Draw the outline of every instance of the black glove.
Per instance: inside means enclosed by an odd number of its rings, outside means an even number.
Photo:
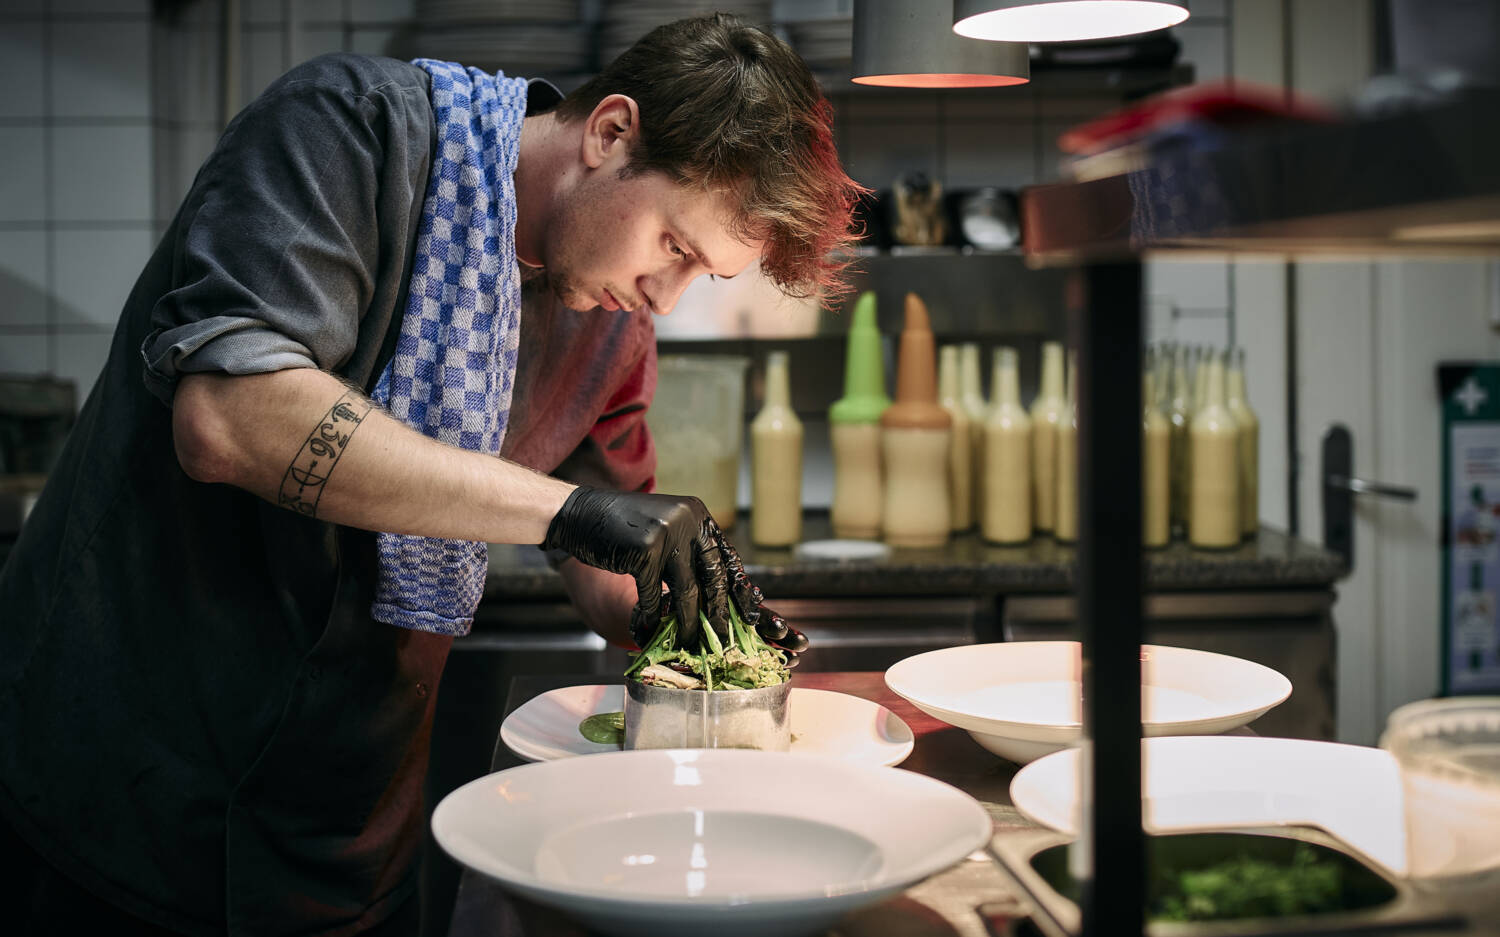
[[[719,636],[728,637],[730,624],[728,606],[730,576],[744,574],[740,559],[728,545],[703,503],[697,497],[636,493],[577,487],[551,521],[542,548],[561,550],[589,565],[634,577],[639,599],[632,611],[631,635],[643,648],[663,621],[662,583],[670,588],[672,605],[679,623],[679,636],[683,646],[694,647],[698,640],[700,607]]]
[[[799,662],[799,655],[809,647],[809,641],[803,633],[789,625],[781,615],[763,604],[761,590],[750,581],[737,554],[726,541],[723,548],[731,556],[736,572],[731,575],[731,591],[743,619],[756,627],[760,637],[772,646],[784,652],[788,668],[795,668]]]

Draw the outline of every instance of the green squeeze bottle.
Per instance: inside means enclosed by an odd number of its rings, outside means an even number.
[[[830,519],[835,537],[847,539],[878,539],[881,533],[883,485],[880,418],[892,402],[886,394],[880,334],[876,323],[876,294],[868,291],[858,296],[847,342],[844,396],[832,405],[829,414],[834,465],[834,493]]]

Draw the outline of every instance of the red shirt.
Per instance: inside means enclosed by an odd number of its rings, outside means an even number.
[[[654,487],[655,451],[644,416],[656,386],[656,355],[654,327],[648,310],[607,312],[600,307],[581,312],[568,309],[535,283],[525,288],[518,364],[509,423],[501,452],[502,457],[575,483],[626,490],[650,490]]]

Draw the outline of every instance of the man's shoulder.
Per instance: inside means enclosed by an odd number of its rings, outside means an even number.
[[[425,101],[429,82],[427,72],[412,63],[388,57],[344,52],[333,52],[317,56],[290,69],[268,88],[267,92],[315,89],[348,93],[361,96],[376,94],[394,98],[410,92]]]

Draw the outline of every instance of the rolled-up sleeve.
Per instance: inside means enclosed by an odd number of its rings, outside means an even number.
[[[148,389],[169,406],[183,373],[212,371],[246,375],[293,368],[336,369],[355,349],[361,316],[369,303],[380,258],[376,197],[381,141],[373,109],[365,98],[328,82],[326,66],[316,73],[291,72],[237,116],[200,172],[174,226],[172,288],[154,305],[150,329],[141,347]]]

